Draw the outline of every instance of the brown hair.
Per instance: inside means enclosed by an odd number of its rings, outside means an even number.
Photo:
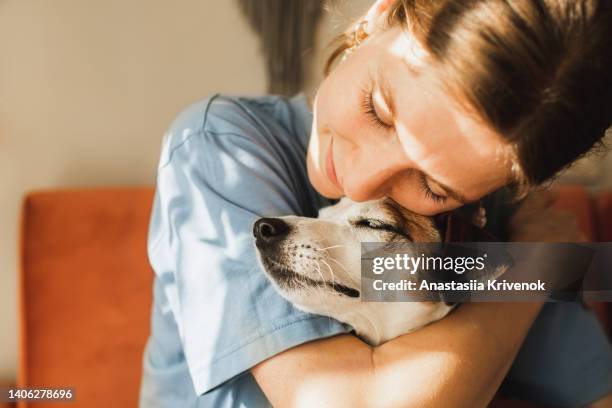
[[[387,19],[388,27],[400,25],[418,40],[427,52],[437,76],[446,88],[462,96],[484,121],[509,141],[519,168],[517,180],[525,185],[538,185],[548,180],[599,144],[612,121],[612,0],[398,0],[390,9]],[[341,43],[332,54],[326,65],[326,74],[336,58],[353,45],[351,32],[346,32],[340,39]]]

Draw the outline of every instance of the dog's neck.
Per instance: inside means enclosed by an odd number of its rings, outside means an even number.
[[[447,313],[449,309],[434,307],[432,303],[412,302],[371,302],[365,307],[356,308],[334,317],[342,321],[348,322],[355,330],[358,335],[371,345],[377,345],[399,336],[416,330],[433,321],[440,319]]]

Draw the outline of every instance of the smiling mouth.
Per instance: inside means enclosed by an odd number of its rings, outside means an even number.
[[[352,298],[359,298],[360,294],[359,290],[337,283],[332,283],[325,281],[312,279],[299,274],[292,270],[267,257],[263,259],[266,271],[269,273],[276,282],[284,286],[292,287],[297,283],[305,286],[314,287],[318,287],[325,286],[342,295]]]
[[[343,190],[338,180],[333,156],[333,137],[334,136],[330,137],[330,142],[327,150],[326,159],[326,169],[327,175],[330,180],[338,189]]]

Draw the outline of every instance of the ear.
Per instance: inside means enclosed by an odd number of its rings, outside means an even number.
[[[473,224],[472,219],[473,213],[473,209],[466,206],[450,213],[440,215],[436,217],[436,222],[441,233],[444,238],[444,242],[498,242],[500,240],[492,234],[484,229]]]

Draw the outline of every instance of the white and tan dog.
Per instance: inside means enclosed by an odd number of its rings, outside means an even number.
[[[258,219],[253,228],[259,260],[269,278],[279,293],[298,308],[308,312],[332,317],[353,327],[358,335],[370,344],[377,345],[400,335],[413,331],[447,315],[456,305],[443,302],[364,302],[360,300],[361,242],[438,242],[442,240],[442,235],[433,218],[416,214],[405,209],[389,199],[359,203],[343,198],[339,203],[321,210],[318,218],[292,216]]]

